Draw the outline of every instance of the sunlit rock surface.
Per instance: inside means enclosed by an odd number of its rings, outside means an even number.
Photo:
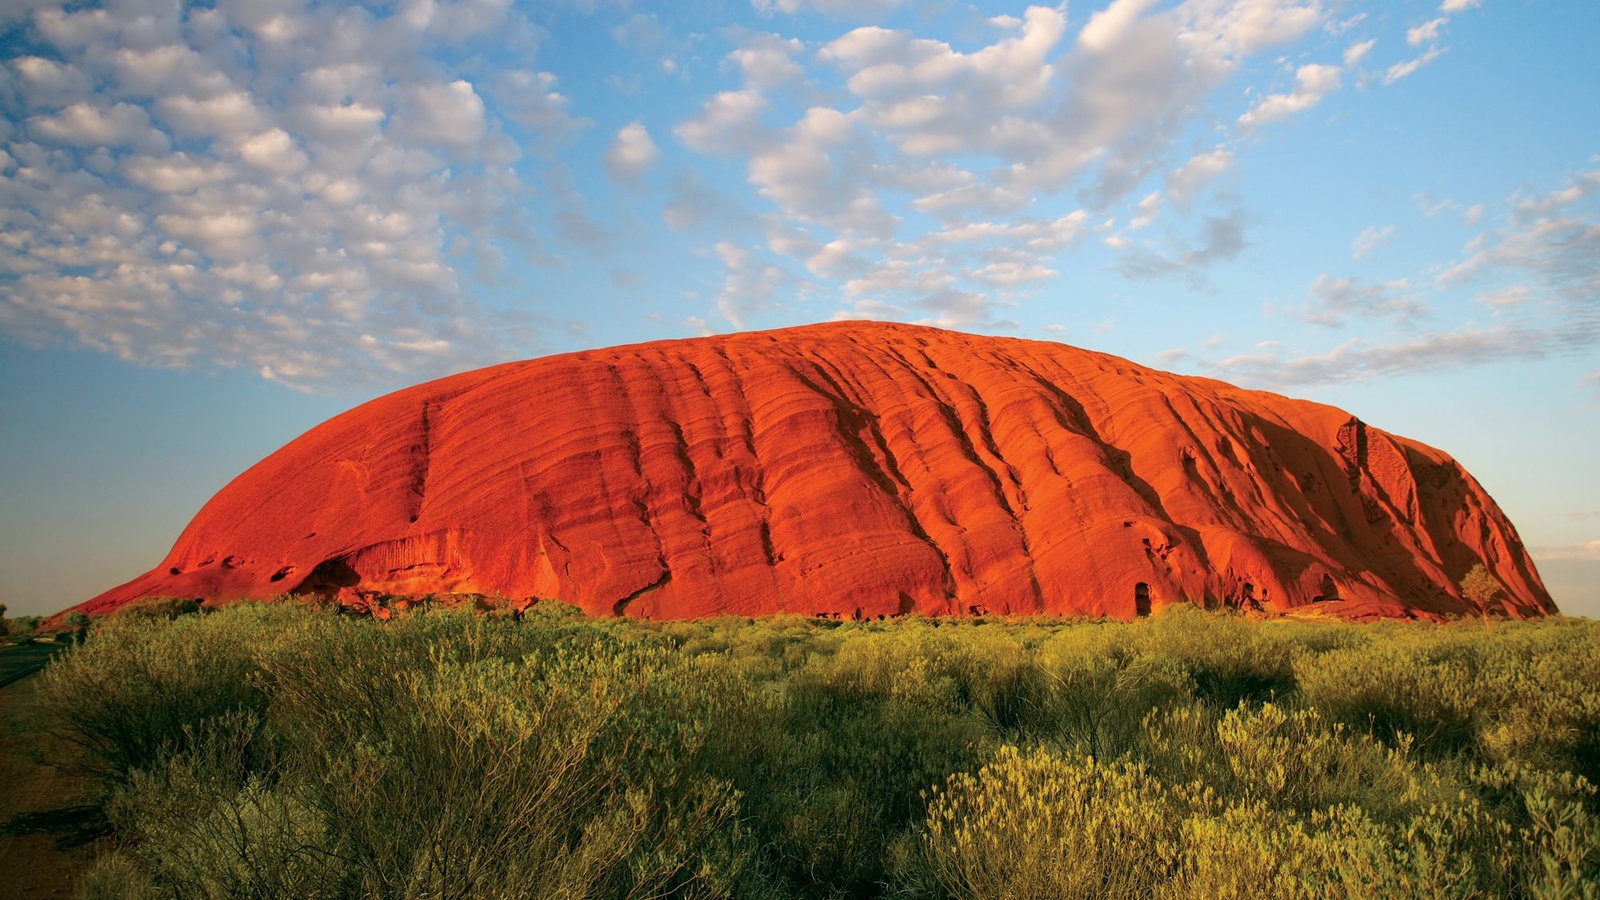
[[[1477,483],[1447,454],[1368,426],[1336,408],[1166,373],[1070,346],[890,324],[852,322],[620,347],[500,365],[419,385],[367,403],[316,427],[241,475],[206,504],[156,569],[81,606],[102,613],[141,596],[166,595],[222,600],[314,591],[344,597],[476,593],[570,601],[592,615],[690,617],[711,615],[1082,614],[1132,618],[1174,602],[1280,611],[1309,606],[1352,617],[1475,613],[1456,585],[1480,561],[1505,589],[1498,602],[1514,617],[1556,610],[1511,524]]]

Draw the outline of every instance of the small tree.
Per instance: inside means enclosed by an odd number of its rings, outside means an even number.
[[[1489,609],[1494,600],[1503,591],[1502,587],[1487,570],[1484,565],[1478,563],[1471,568],[1460,582],[1462,596],[1474,606],[1487,624]]]
[[[63,623],[71,629],[74,643],[82,643],[89,627],[90,621],[82,611],[74,610],[67,613],[63,619]]]

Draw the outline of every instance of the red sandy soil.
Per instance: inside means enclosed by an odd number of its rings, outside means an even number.
[[[375,594],[477,593],[565,600],[593,615],[688,617],[716,614],[1080,614],[1131,618],[1175,601],[1282,612],[1309,609],[1350,617],[1475,614],[1456,585],[1480,561],[1505,589],[1499,605],[1514,618],[1556,610],[1511,524],[1473,478],[1445,453],[1375,428],[1332,407],[1160,371],[1066,345],[859,321],[596,350],[486,368],[416,386],[362,405],[313,429],[237,478],[204,507],[156,569],[79,607],[100,614],[142,597],[265,598],[291,591],[331,593],[356,604]]]
[[[19,816],[35,819],[37,829],[14,835],[9,828],[0,828],[0,900],[72,896],[73,878],[87,867],[94,853],[92,845],[79,843],[73,821],[82,817],[63,813],[88,802],[90,786],[81,779],[33,761],[31,751],[47,747],[44,738],[36,732],[37,678],[29,677],[0,688],[0,827],[16,822]]]

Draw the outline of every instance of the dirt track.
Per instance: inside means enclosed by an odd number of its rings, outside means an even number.
[[[86,868],[94,853],[92,846],[84,844],[80,827],[83,815],[72,811],[83,806],[89,798],[89,786],[82,780],[33,761],[35,752],[50,753],[53,748],[38,734],[36,720],[39,708],[38,679],[25,677],[0,688],[0,900],[15,898],[71,897],[74,876]],[[10,659],[26,647],[0,652],[0,663],[10,664],[34,658],[33,652]],[[8,671],[0,667],[0,679]]]
[[[40,642],[32,644],[7,648],[0,652],[0,688],[35,672],[58,652],[65,649],[66,645],[50,642]]]

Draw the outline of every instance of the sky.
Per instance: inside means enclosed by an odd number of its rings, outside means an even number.
[[[894,0],[405,0],[353,4],[279,0],[0,1],[0,601],[14,614],[55,612],[154,567],[201,505],[234,476],[325,418],[401,386],[498,362],[631,342],[866,317],[1064,342],[1167,369],[1324,402],[1455,455],[1511,517],[1562,610],[1600,618],[1600,14],[1594,0],[1076,0],[1058,5]]]

